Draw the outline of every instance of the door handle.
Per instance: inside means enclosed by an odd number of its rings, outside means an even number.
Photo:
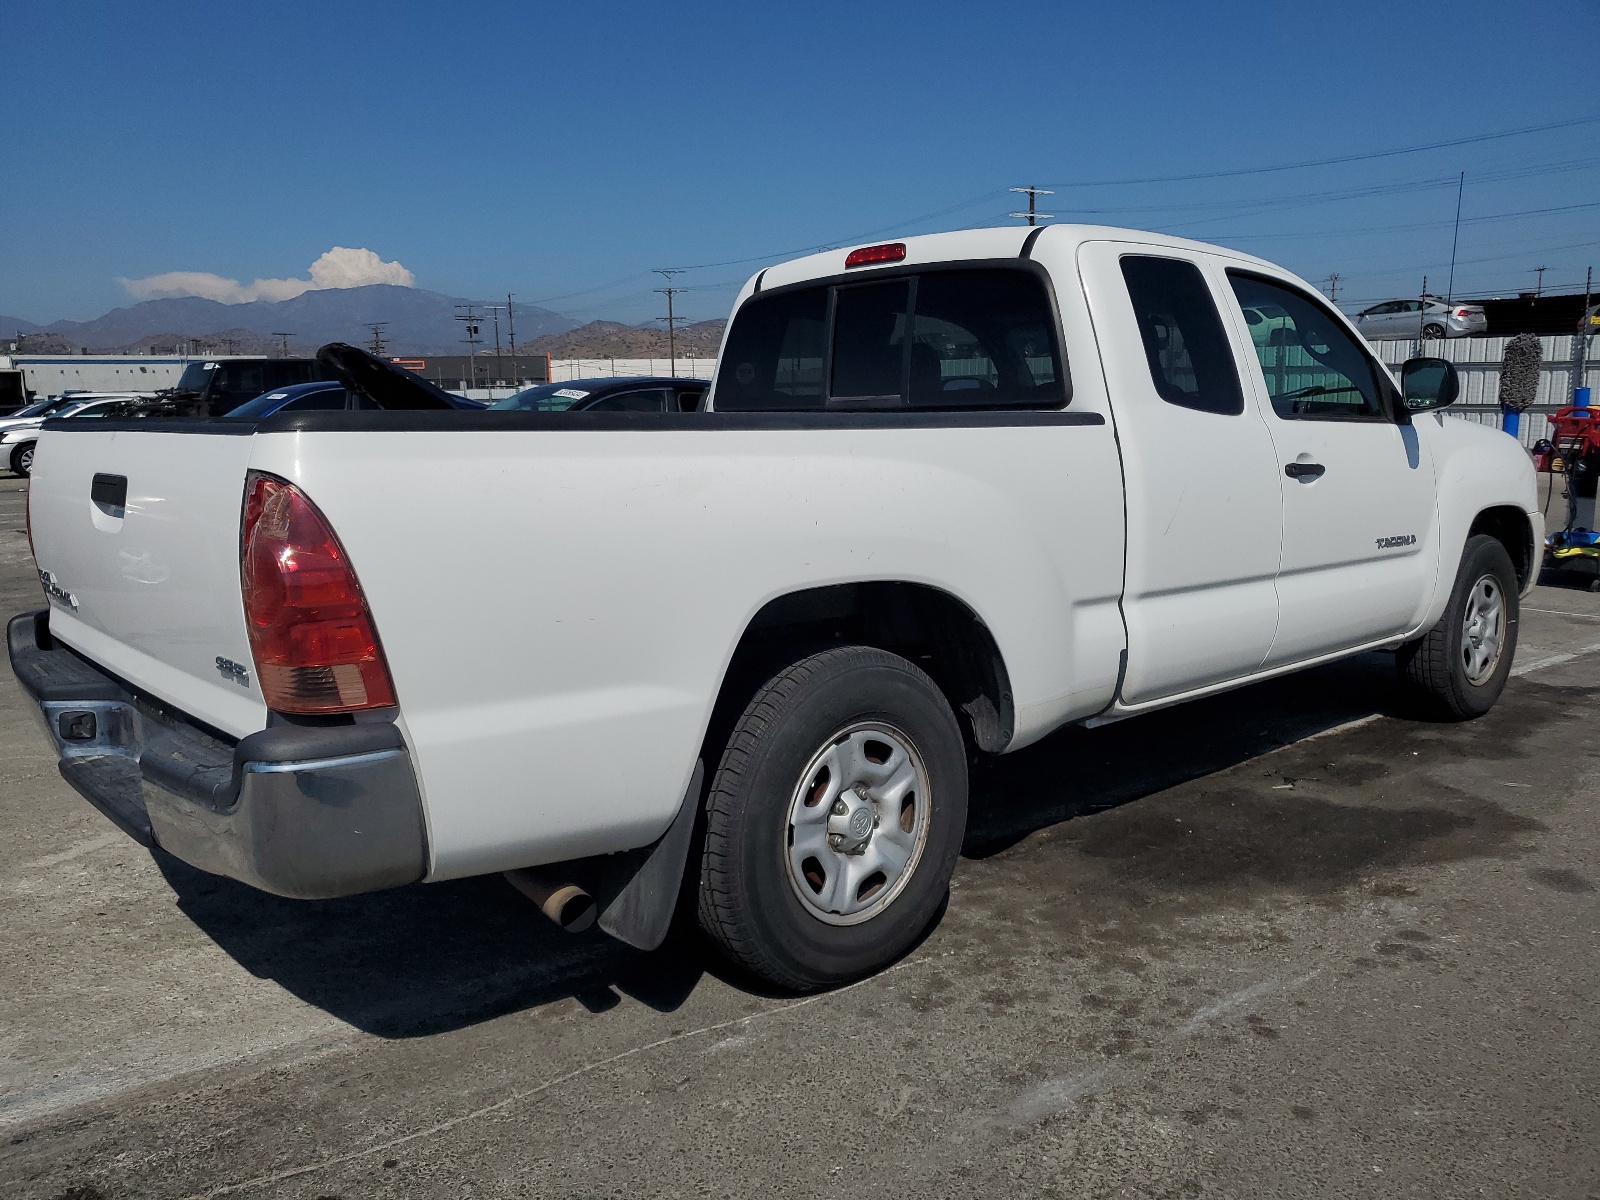
[[[1314,463],[1291,462],[1284,467],[1284,472],[1288,477],[1297,479],[1308,478],[1314,479],[1323,475],[1326,469],[1322,464]]]

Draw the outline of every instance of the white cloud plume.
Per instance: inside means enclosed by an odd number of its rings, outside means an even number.
[[[120,278],[119,282],[136,299],[196,296],[230,305],[258,300],[280,301],[294,298],[308,291],[356,287],[372,284],[389,284],[407,287],[415,286],[414,274],[398,261],[384,262],[377,253],[365,248],[333,247],[310,265],[307,279],[257,279],[249,284],[206,272],[168,272],[138,279]]]

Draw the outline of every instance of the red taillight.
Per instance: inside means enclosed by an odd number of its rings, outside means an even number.
[[[294,714],[338,713],[395,705],[394,689],[383,651],[358,581],[337,538],[314,504],[289,482],[253,471],[248,478],[242,526],[241,576],[247,625],[258,678],[268,707]]]
[[[845,261],[846,268],[903,261],[906,256],[906,247],[904,243],[890,243],[861,248],[851,251]]]

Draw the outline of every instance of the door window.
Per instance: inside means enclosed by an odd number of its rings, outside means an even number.
[[[342,389],[330,389],[311,393],[293,400],[283,406],[282,411],[323,411],[344,410],[347,406],[347,393]]]
[[[608,396],[586,407],[585,411],[624,412],[662,412],[666,410],[666,391],[658,389],[626,392]]]
[[[1386,420],[1386,409],[1372,361],[1326,307],[1294,288],[1261,277],[1230,271],[1229,280],[1248,323],[1274,411],[1283,419]]]
[[[1243,395],[1234,358],[1212,295],[1199,268],[1193,262],[1150,256],[1124,256],[1121,265],[1155,389],[1162,399],[1177,406],[1218,414],[1235,415],[1243,412]]]

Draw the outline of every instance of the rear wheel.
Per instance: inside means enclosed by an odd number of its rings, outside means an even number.
[[[1504,546],[1492,536],[1478,535],[1467,540],[1450,600],[1439,622],[1423,637],[1402,647],[1396,656],[1400,673],[1437,713],[1456,719],[1477,717],[1488,711],[1499,697],[1509,677],[1516,646],[1519,617],[1518,585],[1514,568]]]
[[[1437,339],[1445,337],[1446,333],[1444,326],[1437,323],[1428,323],[1423,328],[1422,333],[1424,338],[1433,339]]]
[[[25,476],[30,476],[34,454],[35,442],[29,441],[19,444],[12,453],[10,463],[11,470],[18,475]]]
[[[939,912],[964,836],[967,796],[965,752],[959,726],[944,696],[924,673],[904,658],[870,647],[842,647],[807,657],[768,680],[739,718],[717,771],[708,800],[699,897],[700,924],[723,952],[745,968],[782,987],[809,991],[856,978],[885,966],[912,946]]]

